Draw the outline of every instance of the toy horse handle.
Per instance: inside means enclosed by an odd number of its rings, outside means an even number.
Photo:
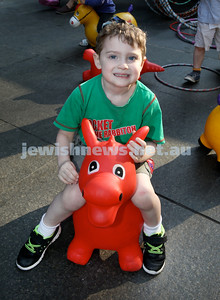
[[[128,12],[131,13],[133,10],[133,4],[130,4],[128,8]]]

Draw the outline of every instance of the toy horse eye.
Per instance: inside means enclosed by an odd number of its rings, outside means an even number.
[[[89,165],[88,170],[88,174],[91,174],[99,171],[99,167],[100,167],[98,162],[96,161],[92,161]]]
[[[125,175],[125,170],[123,166],[119,164],[115,164],[117,165],[114,165],[113,169],[113,173],[121,179],[124,179]]]
[[[80,15],[79,14],[78,10],[76,13],[76,16]]]

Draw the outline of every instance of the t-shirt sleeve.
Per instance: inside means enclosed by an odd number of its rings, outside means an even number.
[[[143,118],[143,122],[142,126],[145,125],[149,126],[150,130],[147,136],[147,140],[151,140],[157,144],[161,144],[165,143],[163,128],[162,117],[162,112],[158,101],[155,95],[151,101],[147,106],[144,111]]]
[[[54,125],[60,129],[71,132],[76,131],[80,128],[82,119],[83,117],[83,110],[84,104],[83,99],[78,86],[71,94],[66,101],[63,106],[59,114],[54,122]]]

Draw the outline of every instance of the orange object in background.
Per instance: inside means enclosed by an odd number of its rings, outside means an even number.
[[[202,135],[200,136],[199,141],[200,145],[204,147],[208,150],[213,150],[216,152],[217,156],[217,160],[220,164],[220,93],[218,96],[218,106],[214,108],[210,114],[209,115],[206,122],[204,131]]]

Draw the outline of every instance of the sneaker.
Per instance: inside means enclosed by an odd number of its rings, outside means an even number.
[[[160,234],[155,234],[149,237],[147,236],[143,233],[144,250],[143,261],[143,267],[144,271],[148,273],[148,274],[155,275],[159,274],[163,269],[165,265],[165,248],[164,244],[167,240],[167,237],[164,229],[162,225],[162,230]]]
[[[75,4],[74,6],[70,8],[66,5],[65,5],[61,7],[56,10],[57,15],[58,14],[62,14],[60,15],[68,13],[73,13],[75,10]]]
[[[78,44],[83,47],[87,47],[88,45],[88,40],[86,39],[84,39]]]
[[[186,75],[184,79],[193,83],[195,83],[199,81],[200,79],[200,71],[192,71],[192,72],[187,75]]]
[[[61,226],[59,225],[51,236],[47,238],[43,238],[43,236],[42,235],[38,233],[37,229],[39,225],[37,225],[33,231],[32,231],[28,240],[21,249],[17,258],[16,264],[18,268],[24,271],[30,270],[38,265],[41,261],[42,260],[47,249],[59,236],[61,232]]]

